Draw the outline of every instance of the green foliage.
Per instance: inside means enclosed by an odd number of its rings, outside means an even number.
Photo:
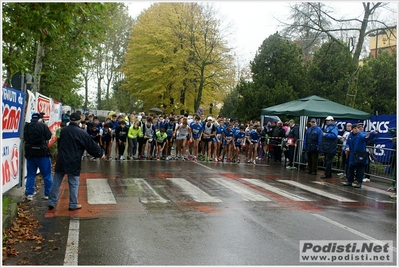
[[[3,63],[7,72],[8,80],[15,72],[20,71],[33,74],[38,67],[35,61],[39,59],[43,62],[40,72],[40,87],[39,92],[69,105],[78,105],[78,96],[76,92],[81,86],[81,81],[77,78],[82,71],[83,59],[90,56],[90,48],[104,41],[104,29],[110,25],[110,19],[107,13],[122,4],[118,3],[52,3],[48,2],[36,3],[22,2],[18,3],[8,2],[3,4],[3,44]],[[39,44],[43,49],[43,54],[37,55]]]
[[[371,57],[365,59],[364,64],[359,70],[359,74],[355,108],[374,114],[396,114],[397,100],[397,59],[396,48],[391,55],[387,50],[378,54],[377,58]]]
[[[259,118],[261,109],[286,102],[303,96],[307,91],[307,80],[305,74],[306,73],[300,56],[301,52],[300,48],[295,44],[284,39],[277,33],[264,40],[253,60],[250,64],[252,73],[252,82],[243,82],[238,85],[237,89],[242,98],[240,98],[238,106],[242,109],[243,117],[247,120]]]
[[[349,79],[356,68],[353,63],[348,47],[333,41],[328,43],[323,44],[321,48],[317,51],[315,53],[313,60],[309,63],[310,95],[317,95],[338,103],[345,104],[345,97],[348,91],[348,85]]]
[[[141,100],[144,104],[144,111],[148,112],[151,107],[162,107],[166,112],[178,112],[185,109],[192,113],[197,110],[199,106],[208,107],[210,103],[217,103],[221,101],[227,89],[233,80],[232,58],[220,31],[220,21],[216,19],[210,6],[202,6],[196,3],[155,3],[139,16],[131,32],[131,39],[128,46],[128,52],[125,56],[126,61],[122,68],[126,78],[126,83],[122,86],[130,92],[136,100]],[[174,104],[170,104],[170,99],[176,100]]]

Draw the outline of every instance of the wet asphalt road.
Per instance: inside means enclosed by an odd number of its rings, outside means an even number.
[[[339,178],[320,180],[321,170],[318,176],[307,175],[304,170],[285,170],[284,165],[264,160],[257,165],[247,164],[166,161],[95,161],[83,160],[79,199],[84,208],[78,211],[68,211],[68,192],[66,180],[62,186],[59,202],[54,212],[44,212],[41,231],[46,240],[44,248],[57,244],[57,250],[46,251],[32,262],[38,265],[63,265],[65,260],[80,265],[134,266],[139,265],[255,265],[259,266],[280,265],[312,265],[299,260],[299,240],[392,240],[396,250],[396,201],[391,199],[389,195],[364,188],[341,187]],[[89,180],[101,179],[106,181],[116,202],[112,204],[93,204],[88,192],[92,191]],[[396,265],[396,251],[394,261],[386,263],[317,263],[313,265]],[[74,242],[71,254],[71,222],[78,223],[78,243]],[[193,194],[193,187],[206,193],[206,197]],[[326,192],[333,195],[328,197],[305,187]],[[38,213],[45,210],[46,203],[42,202],[38,209]],[[376,184],[368,183],[368,187],[387,189]],[[288,184],[287,180],[297,182],[301,185]],[[271,188],[262,188],[264,182]],[[335,197],[346,198],[345,202]]]

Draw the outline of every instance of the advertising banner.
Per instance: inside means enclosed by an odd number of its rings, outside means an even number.
[[[20,149],[19,151],[20,142],[20,138],[10,138],[8,139],[3,139],[2,144],[2,193],[4,193],[19,183],[20,173],[20,165],[19,161],[20,161],[19,155]]]
[[[56,141],[56,131],[58,127],[59,129],[61,122],[62,112],[61,107],[61,103],[53,100],[54,99],[50,99],[51,106],[49,120],[47,123],[48,123],[48,126],[52,134],[52,138],[49,141],[49,147],[51,147]]]
[[[2,137],[3,139],[20,137],[20,133],[22,124],[22,117],[24,113],[25,93],[21,92],[21,91],[6,87],[2,87]]]
[[[35,94],[34,94],[29,90],[27,90],[28,98],[27,108],[25,120],[26,123],[30,123],[32,114],[37,113],[37,103]]]

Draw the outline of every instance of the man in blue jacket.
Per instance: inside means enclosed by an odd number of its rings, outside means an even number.
[[[333,159],[336,154],[337,150],[338,134],[338,130],[335,124],[334,119],[332,116],[328,116],[325,120],[326,120],[326,125],[324,129],[324,132],[322,137],[321,152],[323,152],[325,157],[325,171],[324,175],[321,176],[322,179],[332,178],[332,165]]]
[[[310,122],[311,126],[307,130],[305,134],[304,141],[304,147],[303,149],[307,152],[308,156],[308,174],[315,175],[317,174],[318,158],[319,152],[321,145],[322,138],[323,132],[319,126],[318,127],[317,122],[315,118],[312,118]]]
[[[376,130],[370,133],[361,131],[358,125],[354,124],[352,127],[352,131],[349,135],[346,143],[345,150],[348,156],[349,162],[349,173],[347,177],[347,182],[342,184],[345,186],[351,186],[354,181],[355,172],[356,170],[356,178],[359,183],[353,187],[357,188],[361,188],[362,183],[366,167],[369,161],[368,155],[364,155],[363,158],[366,160],[362,163],[358,162],[355,155],[361,152],[365,153],[367,150],[366,145],[367,141],[374,139],[378,131]]]

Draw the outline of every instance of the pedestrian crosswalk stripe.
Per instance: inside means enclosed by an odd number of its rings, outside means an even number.
[[[377,202],[384,203],[396,203],[396,201],[390,200],[382,200],[378,198],[374,198],[374,197],[362,194],[361,193],[363,192],[359,191],[354,191],[356,192],[349,191],[353,189],[349,189],[346,187],[339,186],[331,183],[325,182],[316,181],[312,181],[312,183],[323,185],[324,185],[335,188],[335,189],[339,189],[342,191],[349,192],[356,195],[361,196],[364,198],[366,198]],[[383,190],[372,187],[362,185],[362,188],[368,189],[368,190],[383,194],[385,194],[391,196],[391,194],[388,194]]]
[[[219,178],[211,178],[211,180],[235,192],[241,196],[244,201],[271,201],[271,200],[259,194],[253,192],[248,189],[244,188],[244,186],[240,186],[236,184],[225,179]]]
[[[175,184],[182,189],[183,193],[187,194],[188,195],[194,200],[197,202],[221,202],[223,201],[219,199],[211,196],[206,193],[196,186],[192,184],[185,179],[181,178],[167,178],[167,180],[169,180],[173,183]]]
[[[278,188],[268,184],[261,180],[257,179],[249,179],[243,178],[243,180],[247,182],[260,187],[269,191],[270,191],[294,201],[314,201],[288,192],[284,190]]]
[[[277,180],[277,181],[285,183],[302,189],[319,195],[335,200],[342,202],[358,202],[358,201],[335,195],[319,189],[305,185],[301,183],[295,181],[289,180]]]
[[[87,179],[86,182],[87,186],[88,202],[90,204],[115,204],[117,203],[110,187],[107,179]]]
[[[147,195],[146,197],[140,196],[139,199],[141,203],[146,203],[144,204],[153,203],[168,203],[169,201],[160,196],[144,179],[140,178],[137,178],[133,179],[134,183],[138,185],[146,194]]]

